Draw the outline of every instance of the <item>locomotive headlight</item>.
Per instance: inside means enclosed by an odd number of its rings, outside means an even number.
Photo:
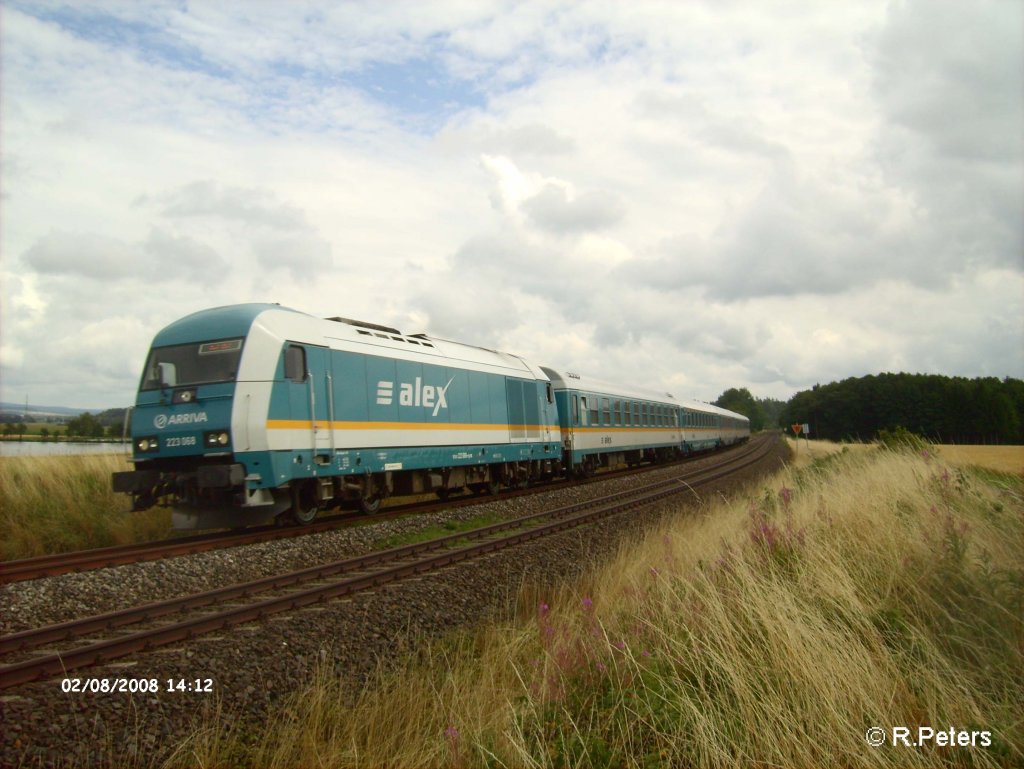
[[[141,453],[153,452],[159,450],[159,439],[156,437],[142,437],[137,439],[136,438],[135,446],[136,450]]]
[[[226,447],[230,441],[230,436],[228,431],[213,431],[204,433],[204,446],[208,448],[219,448]]]

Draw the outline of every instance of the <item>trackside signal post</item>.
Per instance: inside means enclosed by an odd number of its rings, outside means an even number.
[[[791,425],[791,429],[793,432],[796,440],[797,450],[799,446],[799,438],[802,433],[809,446],[809,441],[810,425],[807,423],[799,424],[801,423],[795,423]]]

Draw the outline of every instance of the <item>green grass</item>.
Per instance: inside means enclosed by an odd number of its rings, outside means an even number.
[[[0,543],[0,557],[6,560],[162,538],[171,535],[169,511],[160,509],[137,513],[131,512],[129,496],[111,491],[111,472],[130,469],[123,456],[115,454],[29,457],[0,457],[0,522],[4,535]]]
[[[213,766],[227,761],[258,766],[592,767],[719,766],[994,767],[1024,764],[1024,502],[1019,485],[995,484],[990,476],[952,469],[933,458],[910,452],[851,452],[797,472],[786,472],[746,499],[718,502],[671,522],[573,586],[524,589],[518,619],[425,645],[419,653],[381,671],[371,684],[354,690],[324,669],[272,719],[259,746],[234,744],[218,723],[196,731],[186,763]],[[864,734],[872,726],[987,731],[990,746],[868,746]]]
[[[375,545],[380,549],[390,549],[432,540],[494,524],[503,520],[499,515],[481,515],[463,521],[451,520],[408,533],[392,536],[379,540]]]

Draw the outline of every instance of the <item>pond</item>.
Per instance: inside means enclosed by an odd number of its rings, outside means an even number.
[[[128,447],[120,442],[115,443],[82,442],[60,441],[30,441],[2,440],[0,444],[0,457],[9,456],[51,456],[89,454],[124,454],[129,453]]]

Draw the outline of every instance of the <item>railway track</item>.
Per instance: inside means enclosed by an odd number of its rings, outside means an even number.
[[[396,505],[370,517],[352,512],[322,517],[305,526],[266,526],[254,527],[243,532],[218,532],[133,544],[54,554],[24,559],[0,562],[0,585],[51,576],[141,562],[308,535],[367,522],[471,505],[480,503],[480,496],[463,496],[444,501],[416,502]],[[577,483],[591,483],[622,475],[659,469],[665,466],[660,464],[625,470],[613,470]],[[530,489],[502,491],[503,498],[554,490],[569,485],[571,481],[559,481]]]
[[[299,609],[431,571],[531,540],[580,526],[696,488],[729,475],[760,461],[771,451],[771,439],[751,443],[714,467],[690,472],[637,489],[633,489],[416,544],[399,547],[219,589],[0,637],[0,652],[7,661],[0,669],[0,690],[167,645],[282,612]],[[99,634],[105,636],[100,640],[87,641]]]

